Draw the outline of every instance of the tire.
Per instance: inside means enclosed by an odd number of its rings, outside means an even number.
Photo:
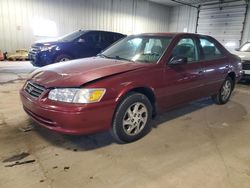
[[[231,78],[229,77],[227,77],[223,83],[219,91],[219,93],[213,96],[212,97],[212,98],[216,104],[221,105],[226,104],[229,100],[234,87],[234,84]]]
[[[118,106],[114,115],[112,127],[111,132],[112,136],[120,143],[127,143],[135,141],[141,138],[147,134],[151,129],[150,120],[151,122],[152,114],[152,107],[151,103],[147,97],[141,93],[131,92],[122,100]]]
[[[58,55],[55,60],[55,62],[61,62],[68,61],[72,59],[72,57],[66,54],[60,54],[62,55]]]

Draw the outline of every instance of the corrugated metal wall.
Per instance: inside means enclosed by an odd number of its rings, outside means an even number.
[[[187,6],[178,6],[170,9],[169,29],[170,32],[187,32],[194,33],[196,28],[197,16],[198,12],[196,8],[191,7]]]
[[[31,23],[33,18],[41,18],[53,21],[57,24],[58,34],[61,35],[80,29],[94,29],[115,31],[127,34],[146,32],[168,32],[169,7],[142,0],[0,0],[0,48],[4,51],[13,51],[22,48],[29,48],[32,43],[39,38],[34,36]]]

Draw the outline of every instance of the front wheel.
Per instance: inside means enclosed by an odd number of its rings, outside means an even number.
[[[60,54],[62,55],[58,55],[55,60],[55,62],[61,62],[68,61],[72,59],[72,57],[66,54]]]
[[[150,102],[146,96],[140,93],[137,93],[133,92],[128,95],[123,100],[119,105],[116,111],[113,119],[113,123],[112,127],[111,132],[114,138],[119,142],[123,143],[127,143],[132,142],[141,138],[150,130],[150,122],[152,115],[152,106]]]
[[[233,82],[231,78],[229,77],[227,77],[223,83],[221,88],[220,89],[219,93],[213,96],[212,95],[212,99],[213,99],[215,103],[220,105],[222,104],[226,104],[229,100],[230,99],[233,88]]]

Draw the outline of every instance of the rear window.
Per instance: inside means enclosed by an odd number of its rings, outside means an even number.
[[[200,41],[200,45],[201,45],[204,57],[204,59],[208,60],[210,59],[214,59],[222,57],[223,55],[222,53],[213,41],[211,41],[208,39],[201,38]]]

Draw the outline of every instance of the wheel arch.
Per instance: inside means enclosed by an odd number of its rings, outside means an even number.
[[[56,52],[53,57],[53,61],[55,61],[58,56],[63,55],[68,55],[69,56],[73,59],[76,57],[71,53],[65,50],[60,50]]]
[[[233,89],[235,87],[236,81],[236,76],[235,72],[231,71],[232,72],[229,72],[227,76],[231,78],[233,82]]]
[[[116,109],[117,108],[121,101],[127,96],[131,93],[133,92],[140,93],[146,96],[149,100],[152,106],[153,114],[152,112],[153,117],[156,116],[157,112],[157,108],[156,97],[154,91],[155,90],[149,87],[141,86],[143,87],[136,87],[130,88],[125,91],[124,90],[117,99],[117,105]]]

